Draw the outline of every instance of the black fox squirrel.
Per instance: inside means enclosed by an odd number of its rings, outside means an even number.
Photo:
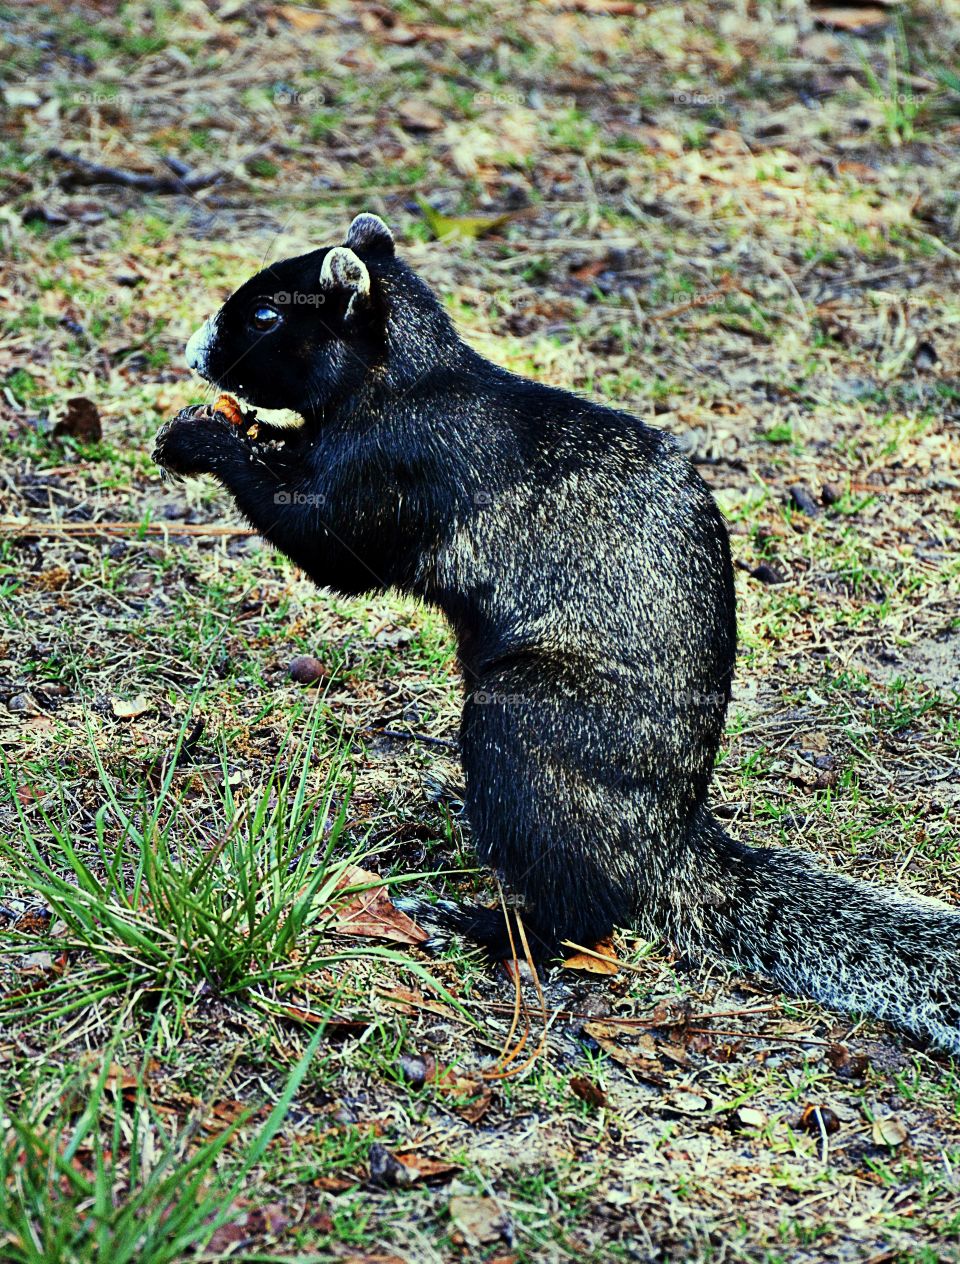
[[[527,937],[541,957],[556,953],[563,940],[589,946],[630,921],[692,953],[721,956],[834,1007],[881,1016],[960,1053],[960,913],[946,904],[851,880],[792,850],[746,847],[727,836],[705,802],[722,729],[735,661],[735,598],[727,531],[711,494],[671,437],[622,412],[511,374],[465,346],[428,286],[395,255],[393,236],[380,218],[362,213],[352,224],[345,243],[273,265],[244,284],[188,343],[188,361],[204,378],[256,407],[294,409],[304,423],[294,431],[187,409],[159,432],[154,458],[178,475],[213,474],[256,528],[318,584],[348,594],[397,588],[440,608],[455,630],[465,686],[461,736],[467,811],[480,855],[522,896]],[[507,925],[499,911],[472,909],[449,915],[497,957],[507,953]]]

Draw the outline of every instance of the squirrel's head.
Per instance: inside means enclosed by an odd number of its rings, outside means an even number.
[[[366,212],[355,217],[343,245],[321,249],[271,265],[243,284],[191,338],[186,349],[187,364],[220,389],[240,397],[256,408],[292,410],[304,417],[320,417],[327,406],[357,393],[372,374],[389,375],[391,358],[404,358],[406,350],[391,356],[391,343],[405,345],[404,327],[424,324],[414,316],[420,306],[428,323],[446,318],[428,289],[395,257],[393,236],[385,223],[377,216]]]

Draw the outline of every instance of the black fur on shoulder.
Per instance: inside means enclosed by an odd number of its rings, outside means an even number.
[[[348,594],[395,588],[441,608],[455,630],[465,686],[461,739],[467,810],[481,858],[501,873],[521,901],[532,944],[546,956],[568,941],[589,946],[631,920],[695,953],[721,955],[835,1006],[885,1016],[954,1050],[960,1050],[960,915],[946,905],[854,882],[789,851],[745,848],[728,837],[706,807],[708,785],[723,727],[735,657],[734,584],[725,526],[711,494],[670,437],[623,412],[511,375],[465,346],[430,289],[396,256],[391,234],[375,215],[356,219],[345,243],[270,266],[241,287],[188,345],[188,361],[211,381],[259,407],[293,409],[305,423],[296,431],[238,427],[180,416],[158,435],[156,460],[179,474],[212,473],[258,529],[318,584]],[[458,925],[504,954],[503,917],[465,912]]]

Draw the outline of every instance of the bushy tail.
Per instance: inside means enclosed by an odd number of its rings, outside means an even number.
[[[811,997],[837,1009],[881,1017],[954,1053],[960,1053],[960,911],[944,903],[855,880],[818,866],[811,856],[789,850],[745,847],[731,839],[708,810],[702,810],[681,863],[669,876],[669,889],[655,904],[656,929],[687,951],[708,956],[718,955],[761,973],[793,994]]]

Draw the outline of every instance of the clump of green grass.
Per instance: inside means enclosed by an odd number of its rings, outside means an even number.
[[[310,1066],[322,1034],[321,1028],[293,1069],[271,1113],[241,1154],[231,1161],[227,1150],[251,1111],[210,1139],[197,1140],[206,1113],[202,1109],[184,1128],[169,1136],[150,1104],[140,1074],[134,1102],[111,1101],[109,1085],[113,1041],[91,1088],[88,1073],[74,1072],[53,1092],[39,1090],[30,1106],[17,1112],[0,1108],[6,1117],[0,1147],[0,1239],[6,1264],[100,1264],[108,1259],[113,1264],[172,1264],[202,1251],[217,1231],[237,1216],[236,1198],[279,1131]]]
[[[128,792],[107,770],[93,740],[91,746],[103,799],[88,837],[75,825],[62,794],[54,806],[21,804],[11,768],[4,769],[10,801],[17,805],[21,837],[0,842],[0,891],[36,896],[51,912],[47,934],[7,932],[0,939],[0,954],[49,951],[60,964],[38,986],[13,989],[0,999],[0,1014],[8,1018],[55,1020],[101,1001],[126,994],[148,1011],[172,1005],[178,1018],[204,990],[271,1012],[282,995],[339,962],[376,955],[403,962],[432,983],[421,967],[392,951],[368,944],[346,949],[331,940],[331,923],[346,896],[362,888],[345,882],[345,869],[356,860],[356,848],[340,856],[352,787],[345,771],[346,747],[336,744],[315,761],[320,725],[316,712],[298,751],[288,736],[259,786],[242,799],[232,787],[226,749],[221,752],[213,804],[204,804],[204,819],[217,821],[217,837],[178,794],[185,775],[177,769],[184,747],[185,721],[155,793],[147,777]],[[326,768],[314,790],[315,762]]]

